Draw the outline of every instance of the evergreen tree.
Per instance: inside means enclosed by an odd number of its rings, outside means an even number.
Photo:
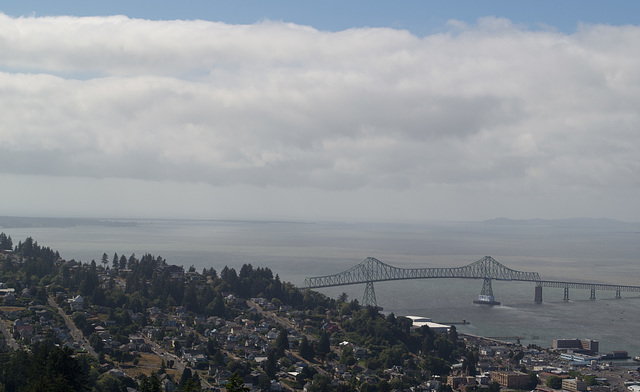
[[[271,379],[275,377],[277,369],[276,357],[275,354],[274,350],[270,350],[268,353],[266,362],[265,367],[265,372]]]
[[[275,344],[277,357],[281,357],[285,355],[285,350],[289,349],[289,345],[288,334],[287,330],[285,328],[281,328],[276,338]]]
[[[182,390],[187,386],[187,384],[192,377],[192,372],[190,368],[186,366],[181,376],[178,386],[179,389]]]
[[[0,232],[0,250],[11,250],[13,249],[13,245],[11,237],[6,235],[3,231],[1,234]]]
[[[320,338],[317,351],[321,358],[325,358],[327,354],[329,354],[331,350],[330,349],[330,341],[328,333],[324,331],[322,331],[320,335]]]
[[[148,378],[146,375],[142,374],[140,377],[139,389],[138,387],[139,392],[162,392],[162,385],[160,380],[156,372],[152,372]]]
[[[218,292],[216,296],[206,307],[205,311],[208,316],[213,316],[224,317],[226,313],[225,307],[224,300],[220,292]]]
[[[247,392],[251,389],[245,387],[242,378],[237,372],[234,372],[233,374],[225,385],[225,389],[229,392]]]
[[[309,342],[306,336],[303,336],[300,343],[299,348],[299,354],[305,359],[310,361],[314,359],[315,353],[313,347]]]

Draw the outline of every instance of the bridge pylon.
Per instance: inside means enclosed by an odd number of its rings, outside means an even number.
[[[367,281],[365,289],[363,299],[363,304],[364,306],[368,306],[377,307],[377,303],[373,282],[371,281]]]
[[[477,304],[500,305],[500,302],[496,301],[493,293],[491,279],[489,278],[484,278],[482,287],[480,295],[478,296],[478,300],[472,301]]]

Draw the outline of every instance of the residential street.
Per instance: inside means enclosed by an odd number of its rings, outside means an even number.
[[[76,342],[89,353],[93,356],[97,358],[98,354],[96,353],[82,333],[75,325],[68,315],[59,307],[52,297],[48,297],[48,304],[52,307],[57,308],[58,312],[63,318],[67,327],[69,330],[71,335]]]
[[[15,340],[5,324],[4,320],[0,320],[0,330],[5,337],[6,342],[7,346],[13,350],[17,350],[21,348],[21,347]]]

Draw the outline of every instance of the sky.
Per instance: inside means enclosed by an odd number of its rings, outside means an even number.
[[[27,1],[0,4],[0,215],[123,218],[266,219],[362,221],[470,221],[505,217],[514,219],[590,217],[640,222],[640,1],[458,1],[446,2],[414,1],[201,1],[170,1]]]

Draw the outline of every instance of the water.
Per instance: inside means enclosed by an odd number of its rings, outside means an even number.
[[[31,236],[42,245],[58,250],[65,259],[99,262],[104,251],[112,258],[114,252],[125,255],[150,253],[164,257],[169,263],[220,270],[226,265],[237,268],[246,263],[269,268],[284,280],[301,286],[305,277],[339,273],[371,256],[396,267],[460,267],[489,255],[512,269],[540,272],[542,279],[580,281],[640,285],[640,230],[635,226],[590,224],[585,226],[567,225],[493,225],[477,223],[387,224],[145,220],[128,227],[88,226],[33,228],[3,228],[15,241]],[[485,306],[473,304],[482,286],[482,280],[432,279],[376,283],[375,287],[379,306],[398,315],[422,315],[441,322],[471,321],[469,325],[457,325],[459,331],[488,336],[521,336],[523,344],[533,343],[550,348],[553,338],[590,338],[599,340],[601,352],[626,349],[632,355],[640,355],[640,342],[635,336],[640,320],[640,295],[623,292],[623,299],[614,299],[614,292],[597,292],[597,301],[589,300],[589,290],[570,290],[570,301],[564,302],[562,289],[543,288],[544,304],[533,304],[534,283],[493,281],[494,293],[501,306]],[[351,298],[362,299],[364,285],[327,288],[319,291],[334,297],[345,291]]]

